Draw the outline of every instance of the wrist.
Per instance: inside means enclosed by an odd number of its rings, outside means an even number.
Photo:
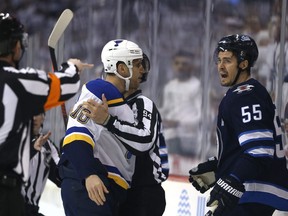
[[[232,196],[237,198],[240,199],[245,191],[244,185],[238,181],[238,180],[231,176],[229,176],[222,178],[218,179],[218,181],[216,183],[217,186],[228,193],[229,194],[233,195]]]
[[[104,126],[106,126],[108,123],[111,117],[111,115],[109,113],[105,120],[102,124]]]

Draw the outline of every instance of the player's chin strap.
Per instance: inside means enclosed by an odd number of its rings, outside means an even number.
[[[130,80],[133,74],[132,68],[128,67],[129,69],[129,75],[128,77],[124,77],[121,75],[115,70],[114,72],[116,75],[117,76],[125,81],[125,91],[128,91],[130,86]]]
[[[239,77],[242,71],[243,73],[244,69],[243,69],[239,67],[238,66],[238,71],[236,76],[232,84],[230,85],[233,86],[234,86],[239,78]]]
[[[129,89],[130,83],[130,79],[125,79],[125,91],[128,91]]]

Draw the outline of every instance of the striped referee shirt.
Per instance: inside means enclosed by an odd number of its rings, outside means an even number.
[[[0,60],[0,97],[1,101],[0,106],[0,173],[15,175],[19,176],[24,181],[28,180],[30,155],[31,135],[32,130],[31,128],[33,116],[59,105],[76,94],[79,88],[80,84],[79,76],[76,67],[70,62],[62,64],[62,68],[60,72],[46,74],[44,71],[31,68],[17,70],[6,62]]]
[[[108,130],[112,132],[125,146],[131,152],[136,155],[136,162],[134,174],[132,180],[132,187],[151,185],[160,183],[164,181],[168,178],[169,170],[167,149],[163,133],[162,122],[160,114],[155,104],[148,98],[142,95],[141,90],[137,90],[126,99],[134,114],[136,124],[127,123],[118,119],[116,115],[111,117],[106,126]]]
[[[40,151],[35,154],[30,161],[30,168],[29,179],[25,185],[22,189],[22,193],[24,196],[26,203],[34,206],[38,206],[40,198],[46,184],[48,178],[58,186],[60,186],[60,180],[57,179],[55,174],[57,165],[59,161],[59,154],[57,149],[55,145],[48,139],[43,145]]]

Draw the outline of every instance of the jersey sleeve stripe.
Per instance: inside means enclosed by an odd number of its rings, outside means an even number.
[[[288,195],[288,191],[284,188],[278,187],[268,182],[246,182],[245,184],[244,182],[246,192],[244,194],[240,201],[240,203],[253,202],[259,202],[259,199],[261,199],[263,204],[264,203],[270,206],[273,202],[273,204],[277,209],[281,209],[283,211],[288,211],[287,200]]]
[[[73,133],[69,135],[64,138],[63,145],[64,146],[71,143],[75,141],[83,141],[89,144],[94,148],[95,144],[92,138],[86,134],[82,133]]]
[[[66,135],[63,142],[63,147],[67,136],[67,139],[66,144],[67,144],[78,139],[82,140],[88,143],[89,143],[93,148],[95,144],[93,139],[93,135],[87,128],[81,127],[71,127],[66,131]],[[69,136],[74,135],[71,137]],[[69,137],[71,138],[68,138]],[[69,141],[71,142],[68,142]]]
[[[261,147],[257,147],[252,149],[252,148],[245,151],[245,153],[246,153],[254,157],[269,157],[273,158],[274,157],[274,153],[275,151],[273,147],[269,147],[263,146]]]
[[[71,127],[66,131],[66,135],[63,142],[63,146],[68,144],[72,142],[77,140],[81,140],[89,144],[93,147],[95,146],[94,139],[93,141],[93,136],[90,131],[86,128],[80,127]]]
[[[91,137],[92,139],[93,135],[88,129],[84,127],[79,127],[76,126],[72,127],[68,129],[67,128],[66,135],[68,135],[74,132],[84,133]]]
[[[112,173],[108,172],[108,178],[113,179],[115,182],[117,184],[121,187],[125,189],[128,189],[130,187],[128,183],[127,183],[125,179],[124,180],[121,176],[114,174],[116,173]]]
[[[238,139],[241,146],[242,146],[248,143],[253,141],[266,140],[273,140],[273,132],[269,130],[254,130],[252,131],[246,131],[246,132],[239,135]]]
[[[123,102],[124,102],[123,98],[116,98],[118,99],[109,100],[107,101],[108,105],[118,105],[122,103]]]
[[[130,182],[126,180],[125,179],[121,174],[117,168],[112,166],[104,165],[108,171],[108,178],[113,179],[116,183],[117,184],[121,187],[125,189],[127,189],[131,186],[129,186],[131,182]]]

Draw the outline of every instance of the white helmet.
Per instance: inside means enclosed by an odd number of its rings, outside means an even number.
[[[134,59],[142,59],[143,57],[143,53],[141,48],[135,43],[127,40],[121,39],[118,39],[110,41],[102,48],[101,58],[104,68],[104,72],[107,73],[114,73],[120,78],[125,80],[126,90],[126,91],[129,89],[130,79],[132,76],[132,71],[133,65],[132,63]],[[129,69],[129,73],[130,73],[128,77],[124,77],[117,72],[117,63],[119,62],[124,62],[127,66]]]

